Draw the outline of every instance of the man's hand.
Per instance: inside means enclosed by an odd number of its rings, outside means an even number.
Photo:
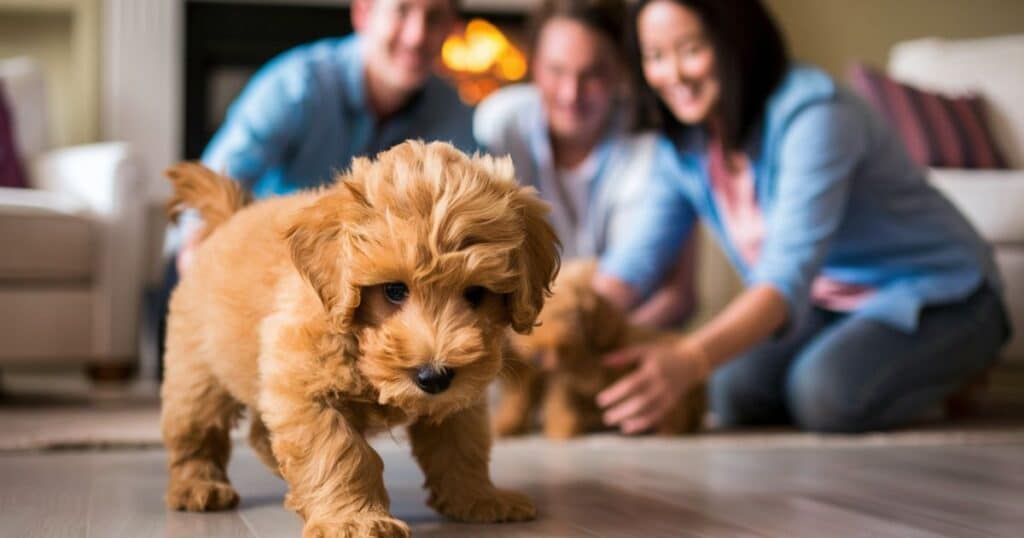
[[[182,246],[176,257],[176,265],[179,277],[184,274],[190,267],[193,261],[194,255],[202,236],[203,226],[199,226],[186,231],[183,239]]]

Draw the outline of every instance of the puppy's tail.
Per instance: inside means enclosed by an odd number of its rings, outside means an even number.
[[[200,164],[192,162],[182,162],[166,170],[165,174],[172,183],[174,192],[166,207],[167,214],[173,223],[188,207],[197,210],[204,223],[203,238],[228,220],[231,216],[250,202],[250,196],[240,183],[222,175],[216,173]]]

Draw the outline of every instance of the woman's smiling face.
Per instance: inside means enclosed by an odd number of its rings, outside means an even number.
[[[711,116],[720,98],[720,85],[715,66],[716,59],[714,49],[697,14],[684,6],[667,0],[659,0],[650,3],[640,11],[637,21],[638,40],[642,57],[642,66],[645,79],[679,122],[690,125],[703,124]]]

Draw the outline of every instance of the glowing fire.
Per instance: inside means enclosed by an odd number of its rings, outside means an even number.
[[[446,39],[442,49],[442,60],[444,65],[451,73],[458,87],[461,98],[468,103],[475,104],[505,83],[517,81],[523,78],[527,72],[527,62],[524,54],[494,25],[482,19],[473,19],[467,24],[463,35],[453,34]]]

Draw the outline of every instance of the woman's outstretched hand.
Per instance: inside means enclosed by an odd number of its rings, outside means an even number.
[[[597,395],[597,404],[604,409],[603,420],[606,425],[617,426],[623,433],[632,434],[646,431],[657,425],[664,416],[689,388],[706,380],[710,374],[711,368],[708,358],[683,336],[670,341],[631,347],[606,355],[603,360],[606,366],[618,368],[636,364],[636,369]]]

